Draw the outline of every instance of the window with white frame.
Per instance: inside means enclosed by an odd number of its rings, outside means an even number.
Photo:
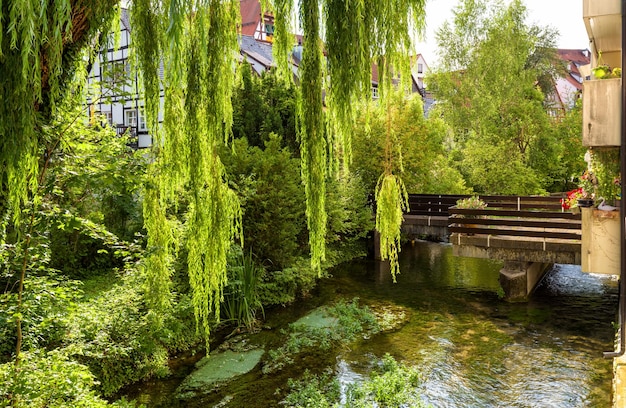
[[[423,65],[422,63],[418,63],[418,73],[421,74],[423,73]]]
[[[378,93],[378,89],[377,86],[373,86],[372,89],[372,96],[374,99],[378,99],[379,95]]]
[[[138,130],[143,131],[147,130],[146,125],[145,118],[142,112],[140,111],[139,110],[138,125]]]
[[[137,112],[134,108],[130,110],[126,110],[125,113],[125,123],[123,123],[127,126],[136,127],[137,125]]]
[[[113,122],[112,113],[111,111],[104,111],[106,112],[102,112],[102,114],[106,119],[109,125],[113,126]]]

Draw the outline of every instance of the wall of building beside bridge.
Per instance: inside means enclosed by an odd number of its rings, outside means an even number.
[[[581,265],[582,272],[619,275],[620,267],[620,218],[619,211],[602,211],[591,208],[582,208],[582,227],[581,252],[582,254]]]

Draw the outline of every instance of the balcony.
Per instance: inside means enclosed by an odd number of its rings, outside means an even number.
[[[137,127],[133,126],[121,125],[116,125],[116,133],[120,136],[126,134],[128,131],[128,141],[127,145],[136,150],[139,146],[138,140]]]
[[[583,145],[587,147],[604,146],[620,146],[621,138],[621,78],[613,78],[609,79],[591,80],[583,82]]]
[[[583,0],[583,18],[590,42],[590,46],[594,56],[602,55],[602,62],[612,67],[621,66],[621,0]],[[592,65],[597,65],[597,59]]]

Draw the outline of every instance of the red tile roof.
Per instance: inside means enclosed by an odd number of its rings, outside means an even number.
[[[590,54],[589,50],[583,49],[558,49],[557,51],[560,58],[565,61],[569,61],[574,63],[578,65],[586,65],[590,63]]]
[[[254,35],[261,18],[261,8],[259,0],[240,0],[241,25],[241,34],[246,35]]]

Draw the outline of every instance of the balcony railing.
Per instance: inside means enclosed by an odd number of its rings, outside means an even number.
[[[132,148],[137,149],[138,147],[138,135],[136,126],[118,125],[116,127],[116,133],[120,136],[128,133],[128,141],[127,145]]]

